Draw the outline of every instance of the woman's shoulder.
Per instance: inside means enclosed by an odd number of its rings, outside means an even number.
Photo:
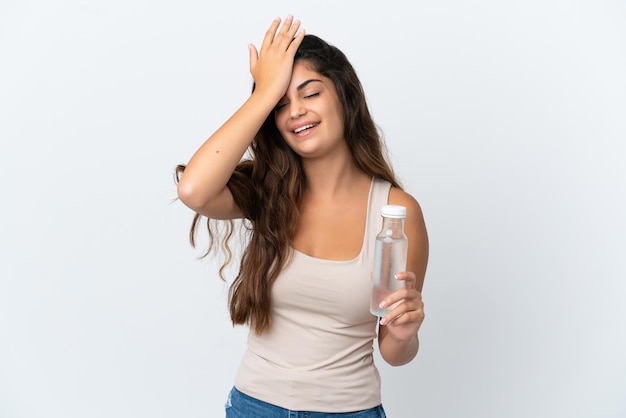
[[[407,209],[405,225],[405,232],[411,244],[413,254],[418,256],[418,262],[417,266],[421,266],[425,269],[429,252],[428,235],[422,210],[417,200],[410,194],[398,188],[391,187],[388,200],[389,204],[405,206]],[[413,266],[414,272],[421,271],[422,267],[417,267]]]
[[[389,193],[388,204],[404,206],[407,208],[407,215],[406,217],[407,223],[414,224],[424,224],[424,218],[422,209],[417,199],[407,192],[401,189],[395,187],[391,187]]]
[[[407,211],[417,211],[421,212],[420,204],[412,195],[405,191],[396,187],[391,187],[389,192],[389,196],[388,203],[394,205],[398,205],[407,207]]]

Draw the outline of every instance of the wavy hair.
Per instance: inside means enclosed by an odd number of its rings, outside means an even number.
[[[247,230],[247,244],[243,250],[238,273],[229,289],[229,310],[233,324],[248,324],[258,335],[271,327],[271,287],[292,254],[291,240],[297,228],[299,217],[299,206],[307,184],[300,157],[285,142],[278,130],[273,112],[266,119],[252,142],[247,156],[236,168],[227,185],[246,220],[241,226]],[[345,139],[357,167],[367,174],[389,181],[393,186],[401,188],[388,161],[384,141],[369,111],[362,85],[353,67],[342,51],[314,35],[306,34],[296,53],[294,62],[304,62],[313,70],[330,79],[334,84],[343,112]],[[220,277],[224,280],[224,269],[233,259],[229,244],[234,232],[234,221],[226,221],[225,229],[220,231],[218,223],[225,222],[206,219],[206,225],[209,236],[209,247],[202,257],[212,252],[218,239],[227,257],[220,269]],[[190,232],[190,243],[196,247],[195,236],[202,219],[197,213],[193,220]],[[176,182],[184,169],[184,164],[176,168]]]

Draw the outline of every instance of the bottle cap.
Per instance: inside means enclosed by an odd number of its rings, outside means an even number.
[[[406,218],[406,207],[397,205],[385,205],[382,209],[382,215],[383,217],[392,218]]]

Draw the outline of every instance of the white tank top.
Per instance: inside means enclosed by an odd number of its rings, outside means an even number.
[[[280,274],[271,289],[272,304],[271,309],[272,324],[271,329],[259,335],[250,330],[247,349],[235,379],[235,385],[241,392],[258,399],[287,409],[326,412],[348,412],[371,408],[381,404],[380,378],[373,360],[373,342],[377,334],[377,318],[369,312],[370,294],[375,238],[382,226],[381,209],[388,201],[390,183],[374,177],[369,194],[367,216],[363,244],[359,255],[354,260],[342,261],[319,259],[294,250],[293,257]]]

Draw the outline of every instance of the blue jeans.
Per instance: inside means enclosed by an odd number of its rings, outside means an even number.
[[[225,406],[226,418],[325,418],[329,417],[344,418],[386,418],[382,405],[370,409],[359,411],[343,413],[333,413],[302,411],[293,411],[286,409],[258,400],[239,391],[234,386],[230,393]]]

